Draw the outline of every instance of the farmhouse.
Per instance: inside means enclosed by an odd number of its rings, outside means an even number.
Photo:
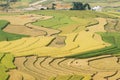
[[[102,11],[102,7],[100,6],[96,6],[91,9],[94,11]]]

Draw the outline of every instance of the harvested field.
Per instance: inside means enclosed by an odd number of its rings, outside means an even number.
[[[55,29],[47,28],[40,26],[36,26],[29,23],[25,25],[29,28],[37,29],[38,30],[45,31],[47,36],[50,36],[60,33],[60,31]],[[42,19],[45,20],[47,19]]]
[[[118,33],[111,33],[114,25],[114,31],[117,32],[119,31],[119,19],[116,19],[112,16],[106,15],[102,13],[96,12],[95,11],[96,15],[91,15],[95,12],[87,11],[68,11],[67,13],[63,11],[59,12],[60,11],[55,11],[56,13],[51,12],[53,11],[48,11],[48,13],[43,11],[39,12],[35,11],[37,13],[35,14],[29,14],[33,12],[31,12],[23,14],[10,15],[6,15],[0,16],[0,19],[4,20],[0,22],[6,22],[6,24],[0,24],[2,25],[1,30],[2,34],[3,34],[7,33],[8,34],[12,33],[19,34],[23,34],[31,36],[31,37],[22,38],[18,40],[10,41],[4,41],[0,42],[0,55],[0,80],[35,80],[118,80],[120,79],[119,74],[120,76],[120,60],[119,56],[120,48],[120,34]],[[6,40],[10,38],[9,34]],[[108,29],[112,30],[110,32],[106,32],[110,30]],[[48,16],[42,16],[44,15],[50,15]],[[4,35],[3,37],[0,38],[4,38]],[[85,13],[88,12],[90,13]],[[115,19],[110,19],[113,18]],[[10,53],[12,54],[7,54]]]
[[[32,23],[37,21],[38,20],[46,20],[52,18],[52,16],[46,16],[31,14],[22,14],[24,15],[20,15],[8,16],[1,16],[0,19],[9,21],[10,23],[10,25],[9,25],[3,29],[3,31],[11,33],[20,34],[22,34],[32,36],[46,36],[47,35],[48,36],[57,34],[61,31],[53,29],[45,28],[38,26],[36,26],[32,25]]]
[[[20,25],[22,26],[16,25],[9,25],[2,31],[6,32],[18,34],[22,34],[32,36],[46,36],[47,35],[46,31],[45,31],[38,29],[30,28]]]
[[[88,30],[94,33],[97,32],[106,32],[104,28],[104,25],[107,24],[106,19],[104,18],[96,18],[96,19],[99,23],[100,24],[88,27]]]
[[[80,80],[78,79],[85,80],[110,80],[108,79],[113,80],[119,79],[119,65],[116,61],[117,57],[109,56],[103,56],[91,58],[85,59],[66,58],[59,58],[45,57],[30,56],[26,57],[19,57],[15,58],[15,62],[14,62],[17,67],[17,69],[10,72],[9,73],[11,77],[9,79],[11,80],[13,76],[14,77],[16,78],[16,80],[22,80],[21,77],[22,74],[23,79],[29,79],[29,77],[33,80],[55,80],[53,79],[58,80],[64,79],[67,80],[69,78],[71,80]],[[105,65],[106,64],[110,64],[111,62],[112,60],[112,66],[116,68],[112,69],[103,68],[105,69],[101,68],[103,67],[110,67],[109,65]],[[104,64],[104,65],[98,65],[98,63],[101,64],[99,63]],[[17,74],[13,75],[15,71],[16,73]],[[105,63],[101,61],[106,61]],[[17,77],[14,76],[19,76]],[[113,60],[114,59],[116,60]]]
[[[3,46],[0,50],[2,52],[10,52],[14,54],[16,56],[33,55],[46,56],[50,56],[61,57],[83,52],[102,48],[109,46],[111,44],[106,43],[95,38],[92,38],[94,34],[90,32],[82,31],[78,33],[64,34],[59,34],[61,35],[54,37],[56,36],[52,37],[45,37],[41,36],[37,37],[23,38],[15,41],[11,41],[10,44],[8,43],[10,42],[3,42],[4,44],[8,44],[10,46],[5,47]],[[92,43],[86,43],[84,42],[88,42],[89,41]],[[1,44],[2,44],[2,42],[0,43]]]

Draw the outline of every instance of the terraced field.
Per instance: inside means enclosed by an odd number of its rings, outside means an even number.
[[[81,53],[85,51],[93,50],[103,48],[111,45],[108,43],[106,43],[99,39],[100,40],[93,38],[95,37],[92,37],[94,34],[90,32],[82,31],[79,33],[71,33],[73,34],[63,35],[63,34],[60,36],[66,36],[65,43],[65,44],[66,45],[62,46],[64,43],[63,44],[59,41],[58,41],[53,45],[60,46],[60,45],[63,47],[52,47],[50,46],[56,37],[45,37],[43,36],[37,37],[23,38],[15,41],[11,41],[7,42],[5,41],[0,43],[1,45],[0,51],[3,52],[9,52],[15,55],[16,56],[34,55],[45,56],[56,56],[54,57],[58,56],[61,57],[74,54],[79,53]],[[83,42],[88,42],[86,41],[90,41],[92,42],[86,45],[87,44]],[[81,35],[84,34],[84,36]],[[63,53],[68,53],[66,54]],[[2,45],[3,44],[5,45]]]
[[[14,35],[20,36],[20,34],[29,35],[29,37],[23,36],[23,35],[16,40],[6,41],[5,42],[3,38],[1,38],[0,47],[0,80],[119,80],[120,78],[119,73],[120,75],[120,59],[119,54],[120,50],[120,46],[119,21],[119,17],[118,13],[101,13],[89,11],[68,11],[65,13],[66,11],[34,11],[36,12],[31,12],[22,14],[10,15],[12,16],[6,15],[1,15],[0,18],[2,22],[1,27],[2,36],[4,36],[3,34],[11,34],[15,33]],[[7,36],[8,40],[11,36]],[[14,36],[11,37],[14,38]]]
[[[25,35],[21,35],[9,33],[3,31],[3,30],[6,26],[7,24],[8,26],[9,22],[4,20],[0,20],[0,41],[9,40],[7,41],[12,40],[19,39],[23,37],[27,37]]]
[[[5,29],[4,27],[3,31],[11,33],[20,34],[22,34],[32,36],[43,36],[56,34],[60,32],[60,31],[52,29],[42,28],[44,27],[39,27],[31,25],[32,22],[35,22],[40,19],[42,20],[46,20],[47,19],[52,18],[52,16],[44,16],[32,14],[27,14],[23,15],[25,14],[21,15],[9,16],[1,16],[0,18],[1,20],[5,20],[10,21],[10,25],[8,25]]]
[[[120,77],[119,75],[120,65],[118,61],[119,58],[118,57],[114,57],[110,55],[106,56],[103,56],[91,58],[85,59],[66,58],[61,58],[43,57],[32,56],[26,57],[17,57],[14,62],[17,67],[17,69],[9,72],[10,76],[10,80],[12,80],[14,77],[18,79],[16,80],[25,80],[31,78],[31,80],[92,80],[90,79],[97,80],[118,80]],[[18,73],[15,75],[13,75],[13,73]],[[99,66],[98,64],[99,62]],[[112,62],[109,62],[110,61]],[[105,64],[107,65],[104,65]]]

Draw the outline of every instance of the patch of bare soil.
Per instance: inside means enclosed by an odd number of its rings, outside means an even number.
[[[65,42],[66,37],[62,36],[56,36],[56,38],[47,46],[52,47],[62,47],[66,45]]]

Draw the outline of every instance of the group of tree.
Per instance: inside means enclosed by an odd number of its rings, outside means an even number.
[[[89,4],[87,3],[83,4],[82,2],[73,2],[73,8],[70,9],[75,10],[90,10],[91,8]]]

